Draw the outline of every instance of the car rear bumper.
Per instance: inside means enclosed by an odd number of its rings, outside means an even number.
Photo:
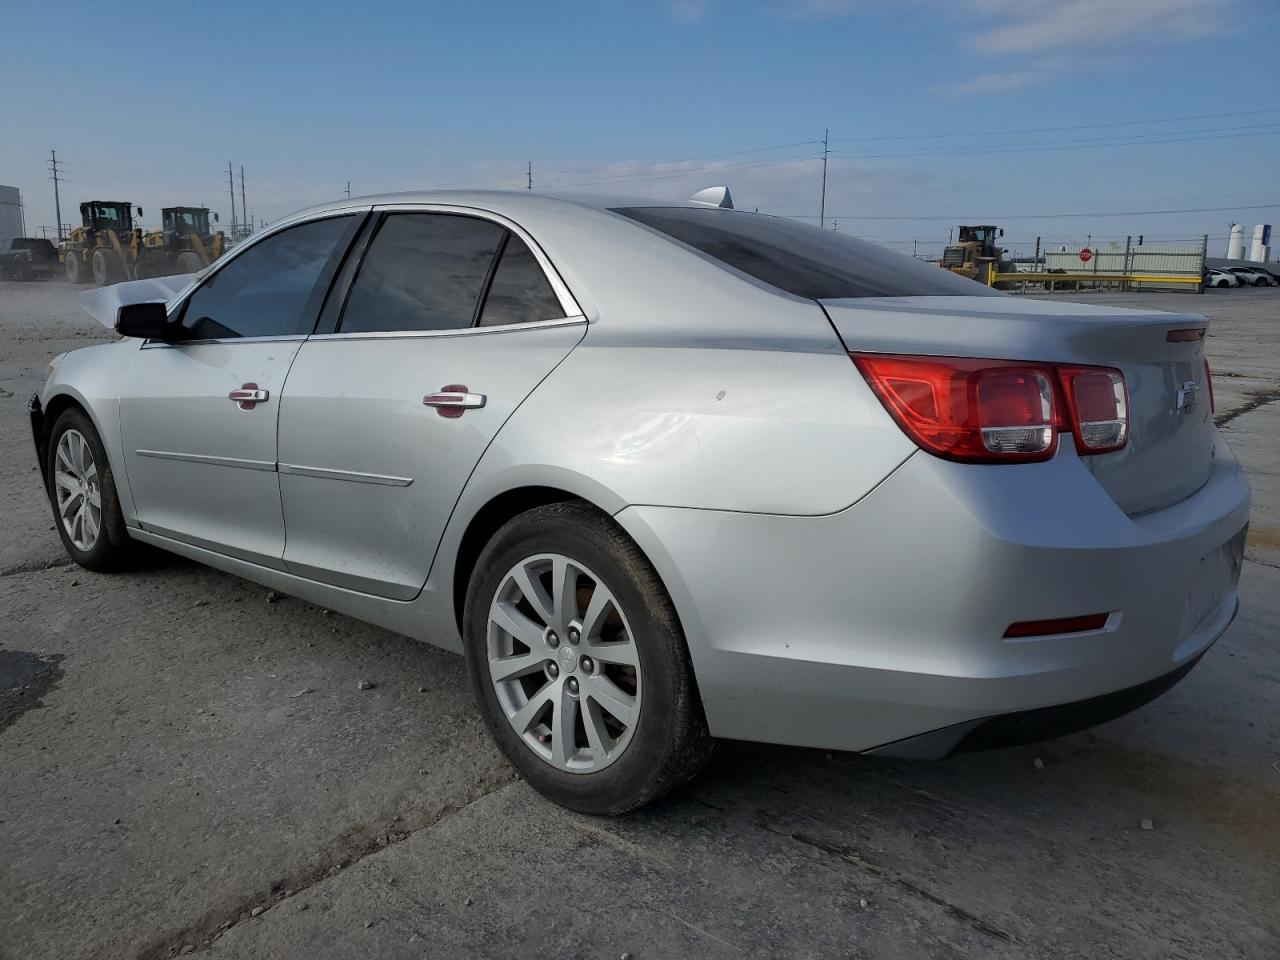
[[[671,593],[684,626],[711,732],[717,736],[833,749],[872,750],[935,731],[952,730],[923,751],[920,742],[891,752],[941,756],[990,718],[1087,701],[1151,683],[1193,663],[1225,630],[1233,617],[1251,495],[1239,465],[1220,439],[1209,480],[1197,493],[1167,508],[1131,518],[1120,511],[1074,454],[1064,451],[1051,462],[1014,467],[960,465],[918,453],[857,504],[827,517],[790,517],[653,507],[628,507],[617,518],[648,553]],[[1109,613],[1105,627],[1089,632],[1014,640],[1002,636],[1011,622]]]

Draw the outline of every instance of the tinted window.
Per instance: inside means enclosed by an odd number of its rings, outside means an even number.
[[[313,298],[317,283],[354,220],[349,215],[310,222],[289,228],[254,245],[211,276],[188,300],[181,322],[194,339],[310,334],[318,307]]]
[[[389,214],[372,240],[356,278],[341,319],[340,332],[423,331],[470,327],[505,229],[489,221],[451,214]]]
[[[541,267],[529,248],[519,237],[509,234],[486,297],[479,322],[481,326],[489,326],[556,319],[565,316],[565,311],[553,291]]]
[[[763,282],[801,297],[817,299],[940,295],[1001,295],[988,287],[926,263],[849,236],[781,218],[730,210],[687,208],[626,208],[613,211],[645,224]]]

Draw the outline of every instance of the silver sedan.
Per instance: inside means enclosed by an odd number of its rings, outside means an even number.
[[[556,199],[525,193],[427,193],[354,200],[306,211],[245,242],[172,293],[147,280],[103,290],[121,340],[64,354],[29,409],[44,482],[69,556],[90,570],[119,570],[139,543],[159,547],[465,655],[478,705],[499,745],[531,785],[582,812],[619,813],[645,804],[697,773],[717,737],[923,758],[1052,736],[1116,716],[1155,697],[1188,671],[1232,621],[1251,496],[1240,467],[1214,426],[1203,317],[1017,298],[838,233],[732,209],[726,190],[709,190],[688,203]]]

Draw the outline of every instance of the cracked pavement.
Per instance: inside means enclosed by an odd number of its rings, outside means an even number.
[[[1243,289],[1193,295],[1078,295],[1084,300],[1210,313],[1216,322],[1208,344],[1223,431],[1251,474],[1255,497],[1239,619],[1188,678],[1154,703],[1098,729],[1045,744],[921,763],[730,743],[698,781],[669,799],[621,821],[585,818],[549,805],[519,781],[491,744],[471,703],[461,659],[285,596],[175,558],[158,556],[145,569],[108,578],[66,564],[35,470],[24,406],[53,354],[109,335],[75,307],[73,286],[0,282],[0,389],[0,487],[0,960],[207,955],[230,958],[467,957],[682,957],[1274,957],[1280,929],[1280,501],[1280,291]]]

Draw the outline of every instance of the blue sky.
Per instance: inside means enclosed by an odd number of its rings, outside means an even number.
[[[1280,217],[1280,86],[1274,73],[1280,44],[1280,5],[1271,0],[746,0],[565,3],[361,3],[79,4],[7,4],[0,74],[0,181],[22,189],[30,227],[54,223],[48,149],[65,161],[64,223],[84,198],[127,199],[144,206],[152,227],[163,205],[207,204],[230,220],[225,164],[245,165],[250,213],[268,221],[308,204],[340,196],[350,178],[353,194],[436,186],[524,187],[526,161],[533,161],[534,189],[683,197],[709,184],[729,184],[739,207],[817,219],[823,130],[831,130],[827,210],[841,230],[929,253],[955,223],[997,222],[1015,250],[1045,238],[1225,236],[1228,222],[1274,222]]]

